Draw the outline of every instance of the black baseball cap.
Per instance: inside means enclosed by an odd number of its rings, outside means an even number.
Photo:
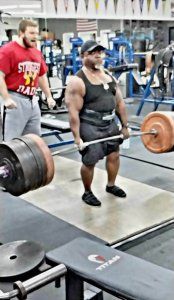
[[[97,41],[91,40],[86,41],[82,46],[81,49],[81,54],[83,54],[85,52],[90,52],[96,50],[96,51],[105,50],[106,48],[96,42]]]

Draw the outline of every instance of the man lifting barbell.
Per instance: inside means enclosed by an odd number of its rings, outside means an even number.
[[[83,63],[83,67],[75,76],[71,78],[67,86],[65,97],[65,101],[68,106],[70,125],[76,144],[81,148],[82,141],[89,141],[93,139],[105,138],[107,136],[115,135],[119,134],[119,129],[115,121],[115,111],[120,120],[122,127],[121,132],[126,140],[129,136],[127,121],[127,116],[124,102],[119,88],[115,80],[111,75],[104,71],[102,67],[103,62],[102,57],[105,48],[93,40],[89,40],[82,45],[81,52]],[[119,145],[120,141],[118,140],[110,140],[103,143],[99,143],[92,145],[80,152],[82,156],[81,176],[85,191],[82,197],[82,200],[89,205],[96,206],[100,206],[101,203],[92,192],[91,186],[94,174],[94,168],[97,162],[106,156],[106,168],[108,176],[108,180],[105,191],[119,197],[126,197],[126,193],[122,189],[115,185],[116,178],[119,168]]]
[[[22,137],[16,138],[8,142],[0,144],[0,184],[10,193],[15,196],[19,196],[29,191],[37,189],[50,183],[54,176],[54,167],[53,156],[63,152],[62,150],[51,153],[49,149],[43,140],[43,139],[36,135],[32,134],[29,134]],[[145,147],[150,151],[154,153],[163,153],[171,151],[174,151],[174,112],[152,112],[145,117],[141,126],[141,133],[131,133],[130,136],[140,136]],[[102,143],[107,140],[117,140],[124,137],[119,135],[117,136],[110,136],[103,139],[96,140],[92,140],[82,145],[87,149],[90,145],[95,144]],[[73,149],[77,149],[77,147],[73,147]]]
[[[36,49],[36,45],[38,33],[38,24],[31,20],[22,20],[19,24],[19,36],[17,41],[10,42],[2,47],[0,50],[0,92],[3,102],[2,111],[3,123],[2,130],[3,140],[7,141],[19,136],[29,133],[33,133],[39,135],[41,134],[40,115],[40,111],[38,101],[33,100],[38,84],[47,97],[47,102],[50,109],[54,107],[56,103],[52,97],[46,74],[47,70],[47,67],[40,51]]]

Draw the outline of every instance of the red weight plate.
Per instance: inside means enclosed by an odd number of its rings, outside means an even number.
[[[174,147],[174,113],[172,112],[165,112],[159,111],[161,112],[152,112],[150,113],[145,117],[141,126],[141,131],[143,132],[150,131],[154,128],[157,132],[157,135],[142,135],[141,138],[144,145],[148,150],[154,153],[163,153],[171,151],[173,151]]]
[[[43,139],[36,135],[32,134],[28,134],[24,136],[31,138],[37,145],[41,151],[44,157],[46,165],[46,173],[45,182],[42,184],[45,185],[49,184],[52,180],[54,176],[54,163],[53,158],[50,151],[48,147],[44,141]]]

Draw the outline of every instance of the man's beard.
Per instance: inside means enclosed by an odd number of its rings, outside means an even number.
[[[27,48],[32,48],[35,46],[31,44],[31,42],[35,42],[35,40],[31,41],[33,40],[30,40],[26,37],[24,37],[23,40],[24,46]]]
[[[102,64],[95,64],[94,66],[94,70],[100,70],[102,68]]]
[[[101,70],[103,67],[103,62],[99,62],[94,64],[93,63],[92,68],[94,70]]]
[[[104,63],[90,63],[89,62],[88,67],[95,71],[96,70],[100,70],[102,68],[103,64]]]

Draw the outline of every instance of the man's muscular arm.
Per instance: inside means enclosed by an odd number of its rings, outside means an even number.
[[[116,92],[116,114],[118,117],[121,123],[122,127],[122,132],[124,136],[125,139],[129,137],[128,125],[127,114],[125,104],[123,99],[122,94],[119,87],[117,85]]]
[[[67,86],[65,96],[65,102],[67,106],[69,113],[69,118],[71,130],[73,134],[75,142],[78,146],[80,143],[80,121],[79,114],[83,106],[83,97],[85,93],[85,86],[82,80],[76,76],[72,76]]]

